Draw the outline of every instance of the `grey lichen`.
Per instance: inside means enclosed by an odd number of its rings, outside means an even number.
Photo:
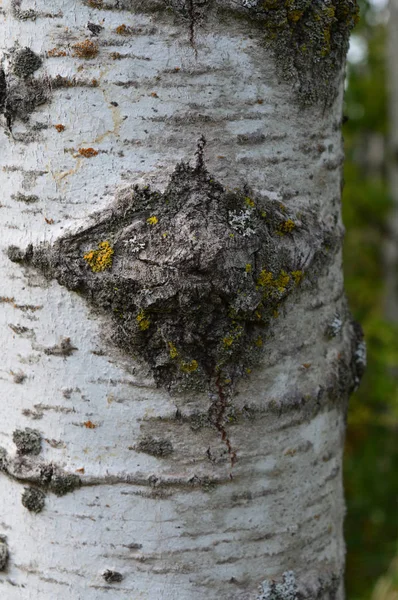
[[[4,471],[6,469],[7,465],[7,451],[2,447],[0,447],[0,471]]]
[[[334,338],[340,334],[344,324],[342,319],[339,313],[337,311],[334,315],[333,319],[328,324],[326,328],[325,335],[330,339]]]
[[[160,457],[167,457],[173,453],[173,445],[169,440],[165,439],[156,439],[152,437],[146,437],[139,441],[136,447],[137,451],[149,454],[153,456]]]
[[[257,595],[256,600],[336,600],[342,579],[342,573],[335,572],[328,563],[321,564],[317,564],[317,571],[309,568],[299,574],[293,571],[287,571],[283,573],[281,580],[268,579],[263,582]]]
[[[40,432],[36,430],[28,428],[26,428],[23,430],[18,429],[14,431],[13,436],[13,441],[17,448],[17,453],[20,455],[39,455],[41,451],[42,437]]]
[[[13,16],[17,19],[21,21],[26,21],[28,20],[35,21],[38,15],[36,11],[32,9],[28,9],[24,10],[22,8],[22,0],[12,0],[11,4]]]
[[[25,48],[15,52],[13,59],[13,72],[17,77],[25,79],[33,75],[34,72],[39,69],[42,65],[42,59],[29,48],[25,46]]]
[[[352,375],[354,380],[353,385],[353,391],[358,388],[366,368],[367,360],[367,349],[362,328],[360,324],[354,321],[352,323],[353,333],[351,345],[352,355],[351,366],[350,364]]]
[[[123,580],[123,576],[122,574],[118,572],[113,570],[107,569],[102,575],[103,579],[108,583],[118,583],[122,581]]]
[[[0,571],[4,571],[6,569],[8,561],[9,555],[7,542],[7,538],[5,536],[1,535],[0,536]]]
[[[35,72],[42,66],[42,59],[29,48],[21,49],[15,46],[9,52],[1,61],[2,65],[0,68],[0,110],[6,120],[7,127],[11,130],[14,121],[18,119],[24,122],[28,121],[31,113],[39,106],[43,104],[49,100],[51,95],[51,87],[49,81],[44,77],[34,77]]]
[[[41,466],[39,480],[42,486],[58,496],[63,496],[74,491],[81,486],[81,481],[78,475],[65,473],[55,465],[50,464]]]
[[[210,382],[228,385],[246,374],[260,359],[268,326],[277,316],[278,307],[297,289],[305,274],[323,250],[326,234],[313,214],[301,215],[299,220],[278,202],[251,194],[249,189],[228,191],[209,174],[204,164],[203,152],[204,140],[200,141],[195,167],[182,163],[177,166],[163,195],[146,187],[133,186],[118,193],[115,203],[108,209],[92,217],[92,224],[76,233],[64,235],[51,246],[45,243],[22,250],[12,247],[7,251],[11,260],[32,266],[84,297],[97,309],[111,317],[108,337],[126,353],[145,360],[150,366],[157,383],[170,388],[192,387],[207,390]],[[306,256],[296,250],[299,244],[309,250]],[[329,249],[329,257],[333,255],[333,244]]]
[[[22,202],[27,204],[31,204],[35,203],[39,201],[39,197],[36,195],[27,195],[20,192],[15,193],[17,194],[12,194],[11,197],[14,200],[18,202]]]
[[[28,438],[24,435],[20,436],[18,433],[17,439],[18,445],[18,452],[15,457],[9,456],[4,448],[0,447],[0,470],[14,480],[24,483],[31,483],[36,491],[51,492],[58,496],[63,496],[71,492],[80,487],[82,483],[80,477],[73,473],[68,473],[54,463],[47,463],[37,458],[39,443],[36,436],[33,436],[36,440],[32,446],[32,437],[29,433],[29,431],[35,431],[26,429],[24,431],[18,430],[14,434],[18,432],[28,433]],[[31,449],[35,451],[26,451]]]
[[[257,598],[257,600],[298,600],[298,593],[295,574],[293,571],[288,571],[282,574],[282,582],[277,583],[275,580],[267,580],[263,582],[260,589],[260,593]]]
[[[348,48],[350,32],[358,21],[359,9],[357,0],[240,0],[241,5],[250,17],[263,27],[268,46],[272,49],[282,77],[292,82],[295,86],[301,103],[307,105],[319,102],[330,105],[336,94],[335,80],[340,74]]]
[[[23,506],[31,512],[38,513],[42,511],[45,505],[45,494],[39,489],[31,487],[25,488],[21,499]]]

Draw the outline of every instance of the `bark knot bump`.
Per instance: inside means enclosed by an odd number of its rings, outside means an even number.
[[[252,194],[249,189],[227,190],[209,174],[204,164],[202,140],[198,148],[196,165],[178,163],[164,193],[137,185],[118,190],[114,203],[107,209],[92,216],[90,224],[75,233],[67,233],[51,245],[44,243],[24,250],[9,248],[10,260],[31,265],[70,290],[79,293],[99,311],[111,317],[107,333],[112,342],[135,358],[143,358],[150,367],[158,384],[171,388],[208,389],[208,382],[217,380],[224,386],[246,374],[260,357],[269,324],[277,317],[279,305],[296,290],[304,276],[305,271],[325,241],[319,227],[314,225],[315,216],[290,214],[286,207],[267,197]],[[304,248],[311,247],[310,254],[299,251],[300,239]],[[304,242],[311,230],[311,245]]]

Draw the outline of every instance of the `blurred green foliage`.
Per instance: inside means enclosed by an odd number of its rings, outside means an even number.
[[[354,318],[363,325],[368,349],[368,366],[360,388],[352,397],[349,410],[345,463],[345,485],[348,511],[346,521],[347,563],[346,587],[348,600],[386,599],[396,597],[380,594],[395,587],[390,564],[397,551],[398,524],[398,326],[385,320],[383,313],[385,294],[383,278],[383,248],[391,203],[388,191],[387,170],[385,162],[388,130],[386,52],[386,25],[379,12],[367,2],[362,2],[362,20],[355,33],[357,46],[364,49],[362,59],[349,64],[345,102],[345,113],[348,119],[344,127],[346,153],[345,184],[343,195],[343,216],[346,228],[346,236],[344,253],[346,288]],[[376,148],[381,148],[381,156],[371,156],[370,148],[376,143]]]

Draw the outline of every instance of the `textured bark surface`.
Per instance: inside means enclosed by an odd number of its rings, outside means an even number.
[[[359,329],[353,324],[344,297],[341,264],[342,225],[340,215],[342,144],[340,129],[344,45],[355,14],[354,2],[331,2],[324,7],[347,11],[346,30],[331,12],[318,20],[313,9],[301,13],[340,37],[321,51],[338,53],[328,84],[319,78],[319,90],[330,89],[328,101],[309,94],[303,106],[300,60],[287,78],[269,34],[251,6],[146,3],[55,0],[15,1],[2,3],[0,37],[3,69],[0,78],[1,132],[1,363],[2,419],[0,429],[0,591],[8,600],[99,599],[204,600],[282,600],[343,598],[342,577],[344,558],[341,464],[347,400],[364,367],[364,349]],[[298,45],[293,16],[287,11],[288,38]],[[309,73],[318,47],[314,41],[307,67]]]

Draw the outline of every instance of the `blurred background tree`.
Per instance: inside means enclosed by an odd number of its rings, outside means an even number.
[[[362,0],[361,5],[361,21],[352,37],[347,74],[344,135],[346,147],[345,182],[343,197],[343,215],[346,227],[345,258],[346,287],[354,317],[363,325],[368,347],[368,367],[360,388],[352,398],[349,411],[345,467],[345,484],[348,509],[346,521],[347,561],[347,600],[398,600],[398,561],[393,559],[397,555],[398,519],[398,315],[394,307],[398,306],[397,273],[393,250],[398,251],[394,219],[398,213],[398,200],[391,192],[398,187],[389,185],[396,179],[391,169],[398,169],[397,149],[391,146],[392,107],[398,110],[391,95],[391,78],[398,75],[398,29],[387,44],[390,12],[387,0]],[[398,0],[390,0],[396,5],[398,18]],[[397,48],[394,58],[393,45]]]

